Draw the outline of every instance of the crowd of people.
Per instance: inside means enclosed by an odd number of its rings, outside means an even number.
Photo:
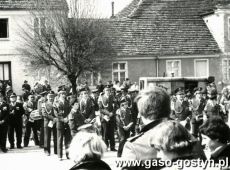
[[[63,157],[63,142],[65,147],[65,152],[66,158],[72,157],[77,165],[71,169],[76,169],[83,166],[82,162],[87,161],[92,167],[97,164],[103,166],[104,169],[109,169],[108,165],[104,162],[100,160],[103,153],[108,150],[117,152],[117,157],[132,160],[151,160],[157,158],[174,161],[181,159],[199,159],[206,160],[207,156],[204,146],[208,146],[212,154],[207,158],[214,160],[216,164],[220,160],[230,156],[230,150],[229,139],[230,141],[229,119],[230,89],[226,86],[219,94],[214,83],[207,84],[205,88],[186,89],[178,88],[170,96],[164,87],[157,87],[144,90],[140,92],[138,90],[138,85],[130,83],[129,78],[120,85],[120,82],[109,82],[105,85],[100,81],[95,89],[90,89],[86,83],[78,88],[77,94],[72,94],[70,89],[68,89],[64,86],[60,86],[56,94],[46,80],[43,86],[37,84],[33,90],[26,80],[22,86],[24,92],[21,98],[12,92],[8,97],[4,94],[0,94],[0,146],[3,152],[7,152],[6,144],[7,134],[11,149],[15,148],[14,137],[16,133],[16,144],[17,148],[29,147],[30,138],[33,138],[35,144],[43,148],[46,155],[50,157],[51,151],[51,140],[54,145],[54,152],[61,161]],[[119,144],[118,149],[115,147],[117,137]],[[123,167],[127,169],[134,167]],[[31,129],[34,135],[31,136]],[[22,147],[22,137],[24,145]],[[92,160],[96,158],[96,162]]]

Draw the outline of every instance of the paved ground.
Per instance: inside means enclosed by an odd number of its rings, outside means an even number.
[[[0,169],[3,170],[33,170],[67,170],[71,167],[73,166],[73,162],[70,160],[65,159],[63,156],[64,160],[63,161],[59,161],[56,155],[52,154],[50,155],[52,156],[46,156],[43,151],[43,149],[42,149],[37,146],[31,146],[22,149],[18,149],[8,150],[8,153],[4,153],[0,152]],[[104,157],[103,160],[109,164],[113,170],[117,170],[119,168],[116,168],[115,164],[116,156],[116,152],[112,152],[108,151],[110,152],[106,152]]]

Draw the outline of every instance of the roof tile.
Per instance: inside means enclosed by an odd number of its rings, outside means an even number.
[[[133,0],[133,2],[117,15],[113,21],[113,28],[119,33],[114,35],[115,47],[120,55],[186,55],[184,54],[192,55],[213,54],[220,53],[220,50],[210,31],[203,20],[201,14],[211,10],[214,10],[218,4],[226,4],[230,3],[230,0],[142,0],[140,3],[139,0]]]

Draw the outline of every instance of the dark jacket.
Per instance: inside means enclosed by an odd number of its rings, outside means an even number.
[[[66,127],[67,125],[68,127],[68,122],[64,122],[64,119],[68,119],[68,114],[69,116],[70,110],[71,110],[70,105],[68,100],[65,100],[64,103],[61,101],[57,101],[54,103],[54,107],[55,111],[54,110],[55,118],[57,118],[56,127],[58,129],[62,129]]]
[[[12,124],[17,123],[21,123],[22,121],[22,115],[25,114],[25,111],[22,104],[17,102],[16,102],[14,106],[13,106],[11,102],[9,105],[9,113],[10,111],[9,118],[9,123],[14,123]]]
[[[107,165],[104,161],[100,160],[94,160],[90,161],[85,161],[78,164],[77,164],[70,169],[71,170],[111,170],[111,169],[108,164]]]
[[[116,118],[115,117],[115,115],[109,116],[110,113],[114,114],[113,113],[114,109],[113,104],[114,106],[114,97],[111,95],[107,97],[105,95],[101,95],[98,100],[99,110],[101,114],[102,118],[101,122],[102,120],[102,122],[106,121],[105,117],[103,116],[108,116],[109,118],[110,119]]]
[[[80,110],[82,114],[82,116],[83,114],[85,118],[88,119],[90,118],[92,120],[95,116],[94,104],[92,99],[91,98],[87,98],[85,102],[83,99],[80,101]]]
[[[2,126],[7,126],[8,125],[9,111],[9,107],[7,103],[3,102],[0,106],[0,121],[4,121],[1,123],[0,124]]]
[[[215,163],[219,163],[220,160],[226,160],[227,157],[228,159],[228,165],[230,165],[230,144],[227,145],[223,147],[219,150],[212,154],[210,160],[214,160]]]
[[[81,114],[79,110],[76,111],[72,109],[69,114],[68,117],[70,130],[73,131],[77,132],[78,127],[84,124],[85,120],[85,117]]]
[[[43,104],[42,109],[42,113],[44,120],[44,127],[48,127],[48,125],[50,121],[54,121],[55,115],[54,114],[54,108],[52,103],[47,102]],[[54,123],[56,122],[52,122]]]

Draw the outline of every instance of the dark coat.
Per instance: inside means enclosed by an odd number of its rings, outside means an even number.
[[[186,118],[191,116],[191,112],[189,110],[189,102],[187,101],[182,101],[182,104],[181,102],[177,100],[174,104],[175,118],[179,120],[180,121],[182,121],[186,119]]]
[[[8,125],[9,111],[9,107],[7,103],[3,102],[0,106],[0,121],[3,121],[2,125],[1,123],[0,125],[3,126],[7,126]]]
[[[92,99],[91,98],[87,98],[86,101],[82,100],[80,102],[80,110],[82,114],[83,114],[86,119],[90,119],[89,118],[92,120],[95,116],[94,103]]]
[[[10,112],[9,117],[9,121],[10,125],[12,122],[13,124],[17,123],[21,123],[22,121],[22,115],[25,114],[25,111],[22,104],[17,102],[16,103],[13,107],[12,103],[9,104],[9,110]]]
[[[100,160],[96,160],[92,161],[85,161],[78,164],[77,164],[70,169],[71,170],[111,170],[111,169],[108,164],[107,165],[104,161]]]
[[[115,118],[115,115],[113,115],[111,117],[108,115],[111,113],[113,114],[114,108],[114,98],[111,94],[109,97],[104,96],[106,95],[101,95],[98,100],[99,109],[102,117],[102,121],[101,119],[102,122],[107,121],[104,118],[104,116],[109,116],[110,118],[111,119]]]
[[[55,118],[57,118],[56,127],[58,129],[62,129],[67,126],[68,126],[68,122],[64,122],[64,118],[65,119],[67,118],[68,120],[68,116],[70,112],[71,108],[68,100],[65,100],[64,103],[61,101],[56,101],[54,104],[54,108],[55,110],[54,115],[55,113]]]
[[[227,145],[223,147],[219,150],[211,155],[211,156],[210,160],[214,160],[215,163],[219,163],[220,160],[226,160],[227,157],[228,159],[228,165],[230,165],[230,144]]]
[[[72,109],[68,116],[69,122],[69,126],[71,131],[73,131],[77,132],[78,127],[84,124],[85,120],[85,117],[81,114],[79,110],[76,111]]]

